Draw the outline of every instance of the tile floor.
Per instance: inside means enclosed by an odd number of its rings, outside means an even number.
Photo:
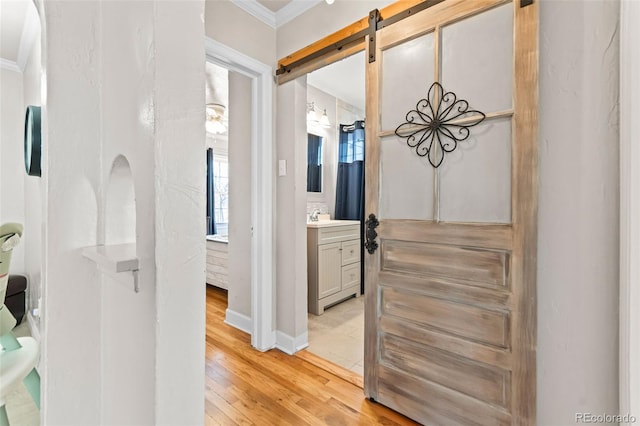
[[[350,370],[362,375],[364,368],[364,295],[356,298],[352,298],[325,310],[324,314],[318,316],[308,313],[309,346],[307,350],[312,353]]]

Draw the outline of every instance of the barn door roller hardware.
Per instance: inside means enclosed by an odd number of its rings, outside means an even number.
[[[358,22],[353,24],[328,37],[335,39],[336,34],[343,33],[346,34],[334,42],[314,50],[290,63],[281,66],[277,69],[276,74],[278,76],[288,73],[297,68],[314,60],[334,52],[339,51],[346,47],[363,41],[366,36],[370,34],[370,42],[375,48],[375,34],[378,30],[398,22],[419,12],[442,2],[446,0],[425,0],[413,6],[391,15],[385,18],[386,7],[380,11],[376,9],[370,12],[368,16],[368,26],[363,28],[362,26],[356,27],[360,30],[354,32],[352,28],[357,26]],[[369,62],[375,62],[375,49],[369,49],[373,53],[373,57],[369,57]],[[305,52],[311,49],[305,48]]]

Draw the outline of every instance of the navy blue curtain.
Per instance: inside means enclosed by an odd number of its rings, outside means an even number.
[[[359,220],[361,225],[361,259],[364,259],[364,233],[365,227],[364,220],[364,175],[365,141],[364,121],[357,121],[350,125],[340,124],[339,152],[336,191],[335,219]],[[364,294],[364,261],[361,261],[361,293]]]
[[[322,178],[322,138],[319,136],[308,134],[308,138],[307,179],[307,192],[321,192],[322,190],[321,186]]]
[[[206,199],[207,230],[207,235],[213,235],[216,233],[215,214],[215,198],[214,175],[214,168],[213,151],[210,147],[207,151],[207,161],[206,192],[207,190]]]
[[[339,156],[338,162],[336,193],[335,219],[354,220],[364,220],[364,168],[365,142],[364,121],[357,121],[351,125],[340,124]]]

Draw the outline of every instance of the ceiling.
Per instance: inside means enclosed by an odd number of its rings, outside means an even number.
[[[291,0],[257,0],[258,3],[264,6],[271,11],[275,13],[277,12],[287,5],[293,1]]]
[[[332,63],[307,75],[307,83],[362,110],[365,110],[365,54],[363,51],[337,62]]]

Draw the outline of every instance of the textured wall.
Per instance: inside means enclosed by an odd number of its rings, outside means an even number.
[[[203,390],[205,243],[203,236],[204,216],[204,107],[203,2],[150,1],[146,2],[67,2],[44,2],[43,65],[46,71],[45,124],[46,151],[44,156],[45,252],[43,278],[43,419],[45,424],[202,424],[204,409]],[[111,242],[135,241],[139,265],[139,293],[134,293],[131,276],[105,274],[81,254],[84,247]],[[108,193],[114,159],[119,158],[123,188],[133,186],[136,205],[118,219],[118,209],[110,209],[107,203],[119,203],[123,198]],[[113,220],[128,219],[135,215],[135,224],[126,235],[112,233]]]
[[[619,135],[618,124],[618,37],[619,1],[540,1],[540,104],[539,128],[540,158],[538,272],[538,424],[574,424],[576,412],[618,414],[618,217],[619,209],[618,164]]]

